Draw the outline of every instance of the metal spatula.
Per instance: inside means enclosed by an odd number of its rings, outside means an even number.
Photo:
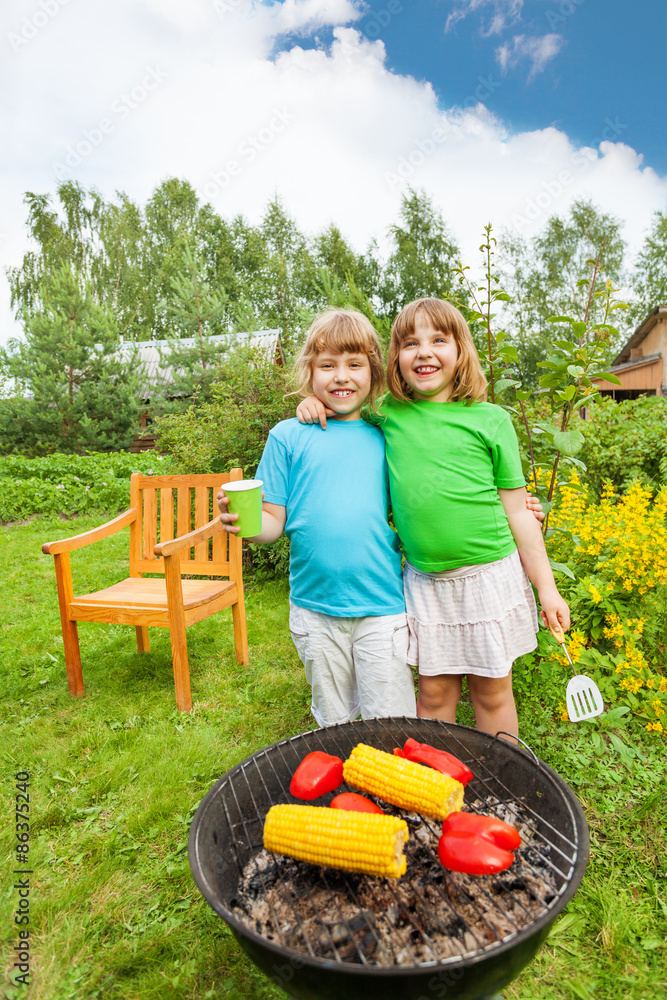
[[[566,691],[566,705],[570,721],[577,722],[600,715],[605,708],[600,690],[593,680],[584,675],[577,674],[572,660],[565,644],[565,636],[561,628],[550,628],[551,634],[562,646],[568,661],[575,675],[568,683]]]

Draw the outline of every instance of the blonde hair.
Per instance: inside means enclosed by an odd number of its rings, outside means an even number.
[[[376,332],[367,317],[356,311],[345,309],[328,310],[316,318],[309,329],[305,341],[294,362],[293,376],[297,387],[296,391],[304,396],[311,394],[312,365],[318,355],[327,351],[335,355],[346,353],[362,354],[368,358],[371,374],[371,383],[368,404],[372,411],[384,391],[384,367],[382,349]]]
[[[399,355],[401,347],[406,338],[414,334],[417,316],[423,313],[434,328],[453,337],[457,347],[458,355],[452,383],[451,401],[472,402],[484,398],[487,383],[471,333],[461,313],[448,302],[434,298],[422,298],[407,305],[397,317],[393,325],[388,357],[387,380],[389,390],[396,400],[407,401],[414,399],[413,392],[400,374]]]

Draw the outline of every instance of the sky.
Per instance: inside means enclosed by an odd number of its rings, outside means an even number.
[[[409,185],[429,194],[458,242],[465,262],[475,265],[484,224],[534,237],[552,214],[565,215],[574,199],[586,198],[623,221],[630,257],[639,249],[656,211],[667,211],[667,158],[663,59],[654,39],[664,37],[667,20],[665,0],[640,0],[631,7],[617,0],[274,0],[121,0],[97,5],[83,0],[5,0],[0,16],[2,139],[0,150],[0,344],[21,331],[12,316],[4,268],[19,265],[27,250],[25,191],[54,196],[60,180],[75,180],[112,200],[120,190],[142,205],[162,180],[174,176],[185,179],[227,219],[240,213],[255,224],[276,193],[304,232],[313,234],[334,221],[359,252],[374,238],[385,239]]]

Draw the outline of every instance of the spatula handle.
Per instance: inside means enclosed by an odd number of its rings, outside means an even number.
[[[561,627],[555,628],[550,627],[550,634],[563,646],[563,651],[573,671],[576,673],[572,659],[565,643],[565,635]]]

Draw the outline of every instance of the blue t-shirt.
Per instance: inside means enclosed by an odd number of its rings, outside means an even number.
[[[295,605],[336,617],[356,617],[398,614],[405,611],[398,537],[387,522],[389,496],[384,441],[381,431],[360,419],[352,421],[329,420],[325,431],[318,425],[301,424],[296,418],[280,422],[270,432],[256,476],[263,481],[264,501],[287,507],[285,531],[290,541],[290,598]]]

